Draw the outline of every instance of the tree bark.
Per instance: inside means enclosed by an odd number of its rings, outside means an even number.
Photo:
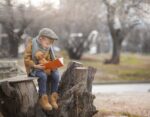
[[[13,58],[17,58],[18,56],[18,50],[19,42],[18,38],[10,37],[9,38],[9,48],[10,46],[9,50],[9,54],[10,56],[8,57]]]
[[[16,21],[15,15],[16,16],[14,8],[13,0],[5,0],[4,5],[3,4],[4,8],[5,14],[7,14],[5,18],[0,21],[0,22],[2,25],[6,34],[8,35],[8,40],[9,48],[6,50],[9,55],[5,57],[16,58],[18,57],[18,48],[21,38],[21,37],[24,32],[24,31],[27,27],[27,26],[33,21],[25,17],[25,9],[20,7],[20,10],[19,8],[15,9],[19,11],[21,15],[20,19],[22,19],[19,21],[21,21],[20,24],[19,24],[19,22],[17,22],[17,25],[21,25],[20,26],[19,29],[19,31],[15,32],[15,30],[18,26],[16,28],[16,23],[17,19]]]
[[[108,1],[104,0],[105,6],[106,4],[108,14],[107,15],[107,19],[108,25],[112,39],[113,44],[113,48],[112,55],[111,59],[105,61],[104,63],[107,64],[119,64],[120,62],[120,60],[121,46],[124,39],[124,33],[122,27],[118,27],[116,28],[114,27],[115,21],[116,9],[117,8],[113,6],[108,3]]]
[[[69,56],[71,59],[80,60],[83,54],[87,48],[87,47],[89,44],[88,43],[84,41],[85,39],[84,40],[76,41],[77,40],[72,40],[72,44],[68,43],[66,48]],[[84,47],[84,43],[87,43],[86,45],[88,45]]]
[[[124,39],[122,32],[123,31],[119,29],[119,30],[112,29],[114,30],[110,31],[115,33],[113,34],[112,34],[113,48],[112,56],[111,59],[105,61],[105,64],[119,64],[120,62],[120,57],[122,45],[122,42]]]
[[[95,114],[97,113],[96,107],[93,105],[93,101],[95,97],[92,93],[92,82],[94,78],[95,72],[96,74],[96,69],[89,67],[88,68],[84,67],[81,63],[75,62],[71,62],[68,66],[67,70],[63,73],[63,74],[60,82],[58,94],[59,92],[59,99],[58,101],[59,109],[55,110],[54,108],[52,111],[47,112],[41,109],[37,102],[38,102],[38,95],[34,84],[32,80],[36,78],[30,79],[26,79],[22,78],[18,79],[14,78],[4,81],[6,82],[2,81],[0,83],[0,113],[3,114],[3,117],[91,117]]]
[[[32,80],[34,79],[28,80],[24,80],[21,78],[17,79],[12,77],[12,81],[4,81],[4,82],[2,81],[0,85],[0,99],[1,103],[0,106],[1,112],[4,117],[33,117],[35,114],[35,108],[37,104],[37,101],[38,97],[36,89],[34,84]],[[11,78],[9,79],[10,80]]]

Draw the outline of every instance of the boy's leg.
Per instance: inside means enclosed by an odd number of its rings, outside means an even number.
[[[44,71],[40,70],[38,72],[37,70],[35,76],[39,78],[38,81],[39,90],[39,94],[40,96],[44,94],[46,94],[46,86],[47,80],[47,76]]]
[[[57,92],[58,90],[59,80],[60,78],[59,71],[57,70],[53,71],[52,70],[50,77],[49,75],[51,82],[51,93]]]
[[[39,70],[38,72],[37,70],[35,76],[39,77],[38,81],[39,89],[39,94],[40,96],[39,103],[42,108],[46,110],[52,110],[52,106],[49,104],[48,97],[46,93],[46,87],[47,81],[47,77],[46,73],[42,70]]]
[[[52,71],[50,76],[49,77],[49,78],[51,82],[51,92],[52,94],[50,96],[50,102],[53,108],[58,109],[57,98],[58,100],[58,95],[57,91],[58,91],[59,80],[60,76],[58,70],[54,70],[56,71]]]

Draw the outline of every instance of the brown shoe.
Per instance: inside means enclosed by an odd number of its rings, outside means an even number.
[[[54,109],[58,109],[57,98],[58,100],[58,94],[59,93],[55,92],[51,94],[50,97],[50,103]]]
[[[42,95],[40,99],[39,98],[39,103],[41,107],[45,110],[49,111],[52,110],[52,107],[48,101],[48,96],[46,95]]]

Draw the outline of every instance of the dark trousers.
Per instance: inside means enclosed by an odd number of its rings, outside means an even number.
[[[47,94],[48,93],[49,94],[55,92],[59,91],[58,90],[59,81],[60,77],[58,70],[52,71],[50,75],[48,75],[42,70],[38,70],[35,72],[35,76],[40,78],[38,80],[39,91],[39,95]],[[51,91],[48,90],[51,89]]]

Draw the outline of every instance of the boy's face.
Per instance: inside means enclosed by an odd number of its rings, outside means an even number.
[[[42,46],[42,47],[48,49],[46,48],[50,48],[48,47],[54,43],[54,40],[52,39],[50,39],[46,37],[40,37],[39,39]]]

